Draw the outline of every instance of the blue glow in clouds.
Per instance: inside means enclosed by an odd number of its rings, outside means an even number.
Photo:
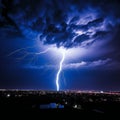
[[[57,91],[59,91],[60,87],[59,89],[59,84],[60,74],[62,70],[64,59],[65,61],[65,51],[64,50],[60,51],[62,52],[62,58],[59,65],[59,69],[56,76],[56,83]]]

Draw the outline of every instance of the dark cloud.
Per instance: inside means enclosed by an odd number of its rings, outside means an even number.
[[[102,1],[97,1],[88,0],[83,2],[82,0],[70,0],[69,2],[66,0],[62,0],[60,1],[56,0],[52,0],[48,1],[48,0],[43,1],[39,0],[33,1],[35,0],[25,0],[27,1],[15,0],[10,1],[8,0],[1,0],[1,10],[0,19],[1,17],[0,23],[2,27],[8,27],[9,25],[14,26],[14,29],[21,34],[22,34],[28,38],[33,39],[35,39],[39,34],[39,37],[40,41],[44,44],[54,44],[58,47],[64,46],[65,48],[78,47],[78,46],[85,47],[90,45],[94,43],[95,41],[105,37],[109,37],[110,34],[114,32],[114,30],[120,23],[120,16],[119,11],[117,11],[120,6],[118,1],[114,1],[114,2],[106,0]],[[89,44],[84,44],[85,41],[89,41]]]

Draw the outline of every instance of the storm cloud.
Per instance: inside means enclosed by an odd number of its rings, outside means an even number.
[[[120,23],[120,0],[0,0],[0,72],[1,70],[0,79],[0,88],[7,89],[15,88],[19,89],[32,89],[37,88],[41,89],[52,90],[56,89],[55,82],[56,74],[59,68],[60,62],[62,58],[62,49],[55,48],[55,46],[59,48],[63,47],[67,49],[60,77],[61,86],[61,90],[69,89],[92,90],[96,89],[99,90],[113,90],[117,91],[120,90]],[[63,86],[63,80],[65,79],[68,86]],[[50,51],[45,53],[47,49],[51,49]],[[39,54],[44,53],[46,54]]]
[[[57,45],[55,46],[60,47],[62,46],[68,49],[68,48],[75,47],[87,47],[94,43],[96,41],[103,39],[105,40],[114,37],[114,35],[116,31],[116,27],[120,25],[120,14],[118,10],[116,9],[120,7],[119,1],[115,1],[119,3],[117,4],[113,4],[115,3],[109,0],[103,1],[91,2],[91,0],[84,2],[81,0],[60,0],[62,1],[56,0],[35,0],[37,1],[31,0],[22,1],[20,0],[11,0],[13,1],[5,0],[1,0],[1,7],[0,22],[1,26],[8,27],[13,29],[26,37],[30,39],[36,39],[39,35],[39,39],[43,44],[48,45]]]

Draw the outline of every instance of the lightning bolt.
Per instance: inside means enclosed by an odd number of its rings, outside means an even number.
[[[29,47],[23,48],[18,49],[8,54],[7,56],[10,56],[19,52],[23,50],[29,49],[30,48],[34,48],[34,45],[33,47]]]
[[[21,57],[17,58],[17,59],[21,60],[25,58],[29,55],[33,55],[32,59],[31,57],[31,63],[35,58],[35,57],[40,55],[43,54],[47,53],[49,51],[53,49],[51,48],[49,48],[39,52],[31,52],[27,51],[28,49],[33,48],[35,47],[27,47],[25,48],[18,49],[8,54],[7,56],[11,56],[18,53],[22,52],[23,55]],[[63,63],[65,59],[65,53],[66,53],[65,49],[60,48],[59,50],[62,54],[62,59],[60,60],[59,67],[58,71],[56,75],[56,86],[58,92],[60,88],[59,85],[60,74],[62,70],[63,66]]]
[[[51,49],[49,48],[45,50],[40,52],[34,54],[38,55],[46,53]]]
[[[16,54],[17,55],[17,54],[19,55],[20,54],[20,56],[15,59],[20,61],[26,58],[27,58],[27,60],[28,60],[29,64],[36,64],[37,60],[38,60],[38,56],[42,55],[42,54],[46,54],[48,52],[53,49],[52,48],[48,48],[44,50],[39,52],[29,52],[29,50],[30,48],[34,48],[34,47],[26,47],[26,48],[21,48],[11,52],[11,53],[8,54],[7,56],[9,57]],[[29,57],[29,59],[27,57]],[[30,57],[29,57],[30,56]],[[31,58],[30,58],[31,57]]]
[[[59,69],[56,76],[56,84],[57,90],[58,92],[60,88],[59,87],[59,82],[60,74],[62,70],[63,64],[65,57],[65,53],[66,52],[62,51],[62,58],[59,65]]]
[[[21,57],[17,59],[23,59],[29,55],[39,55],[47,53],[49,50],[50,52],[50,48],[49,48],[47,49],[46,49],[43,51],[35,53],[31,52],[26,52],[28,51],[21,52],[25,54]],[[11,56],[22,51],[23,50],[25,50],[29,48],[34,48],[32,47],[28,47],[24,48],[18,49],[14,51],[7,55],[7,56]]]

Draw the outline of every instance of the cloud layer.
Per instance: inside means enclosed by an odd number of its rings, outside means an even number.
[[[75,69],[79,70],[82,69],[80,70],[86,69],[90,69],[88,70],[93,69],[99,70],[97,69],[102,70],[120,70],[120,62],[118,61],[113,60],[109,58],[106,59],[102,59],[94,61],[84,61],[72,63],[64,63],[63,65],[63,69],[66,70],[71,70],[69,69],[73,70]],[[24,66],[24,68],[35,69],[47,69],[47,70],[51,69],[55,69],[59,66],[57,65],[49,65],[51,64],[42,65],[38,66],[40,65],[35,66],[37,65],[31,65],[27,64],[29,65]]]
[[[119,4],[114,4],[114,2],[107,0],[109,1],[102,1],[92,2],[92,0],[87,0],[89,1],[84,2],[81,0],[76,1],[72,0],[69,1],[65,0],[57,1],[59,0],[53,0],[47,1],[49,0],[41,1],[28,0],[24,1],[18,0],[13,0],[12,2],[1,0],[2,13],[0,14],[0,18],[1,18],[0,22],[4,27],[7,23],[6,27],[10,26],[14,26],[15,29],[28,38],[33,39],[35,39],[39,34],[39,40],[44,44],[50,45],[53,44],[57,46],[57,47],[61,47],[62,46],[68,49],[68,48],[75,47],[87,47],[94,43],[94,42],[98,40],[111,38],[113,37],[113,33],[115,33],[116,26],[120,25],[120,14],[117,8],[120,7]]]

